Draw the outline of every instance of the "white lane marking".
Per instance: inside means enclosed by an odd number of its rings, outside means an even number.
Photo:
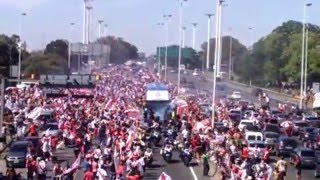
[[[194,171],[193,167],[190,166],[189,168],[194,179],[194,180],[198,180],[198,178],[195,172]]]

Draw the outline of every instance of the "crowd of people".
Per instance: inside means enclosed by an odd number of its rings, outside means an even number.
[[[10,88],[6,90],[5,105],[10,111],[6,116],[6,125],[2,130],[4,139],[10,135],[10,139],[21,140],[28,136],[39,136],[40,127],[51,122],[57,122],[59,133],[53,134],[48,130],[41,134],[39,143],[37,147],[30,146],[27,150],[27,159],[26,166],[28,179],[32,179],[36,176],[40,179],[46,179],[48,168],[48,163],[54,163],[52,170],[55,178],[68,179],[74,179],[75,172],[84,171],[83,180],[101,179],[119,180],[123,179],[134,180],[142,179],[146,169],[145,152],[148,147],[146,140],[147,129],[161,124],[172,125],[177,134],[176,141],[180,142],[180,149],[190,148],[196,162],[202,165],[204,177],[209,175],[211,161],[217,164],[221,172],[221,179],[258,179],[265,180],[274,178],[283,180],[286,173],[287,165],[282,157],[274,166],[270,163],[270,148],[260,149],[256,147],[258,153],[250,153],[244,137],[244,132],[237,129],[238,121],[230,113],[230,109],[245,109],[244,105],[231,100],[219,100],[215,103],[216,111],[212,116],[209,106],[204,106],[200,103],[207,100],[194,96],[177,96],[176,88],[171,88],[172,99],[180,99],[186,103],[176,103],[171,114],[167,116],[164,122],[159,122],[158,118],[151,115],[143,117],[142,113],[145,108],[145,86],[151,82],[166,83],[171,87],[171,83],[164,82],[157,76],[144,67],[116,66],[103,70],[95,71],[103,77],[97,84],[95,89],[86,91],[94,98],[74,98],[70,97],[48,98],[43,95],[43,90],[36,85],[25,88]],[[75,158],[72,165],[62,166],[54,155],[55,150],[73,146]],[[247,116],[256,120],[256,124],[261,130],[272,117],[267,108],[253,109],[252,113]],[[39,111],[52,111],[52,117],[34,115],[35,109],[41,107]],[[8,169],[7,178],[15,175],[13,167]],[[169,175],[162,173],[159,179],[170,179]],[[294,162],[299,171],[299,158]],[[210,120],[214,115],[215,123]],[[297,171],[297,177],[302,174]],[[72,93],[78,93],[77,89]]]

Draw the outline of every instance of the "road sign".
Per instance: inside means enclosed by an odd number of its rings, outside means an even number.
[[[313,93],[317,93],[320,92],[320,83],[316,82],[315,81],[312,85],[312,87]]]
[[[39,83],[41,87],[52,88],[60,88],[58,87],[65,88],[95,88],[96,80],[96,76],[94,75],[40,75],[40,83]]]

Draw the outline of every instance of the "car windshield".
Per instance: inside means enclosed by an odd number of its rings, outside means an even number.
[[[253,125],[253,123],[251,122],[241,122],[242,125]]]
[[[316,117],[308,117],[305,119],[310,120],[320,120]]]
[[[54,124],[47,124],[45,125],[40,129],[45,130],[49,130],[47,129],[54,130],[58,130],[58,128],[59,130],[58,125]]]
[[[315,129],[313,128],[306,128],[306,132],[310,133],[314,133],[315,131]]]
[[[279,134],[269,133],[268,133],[264,135],[266,136],[264,137],[269,138],[279,138]]]
[[[301,156],[304,157],[315,157],[315,152],[313,151],[301,151]]]
[[[301,127],[307,127],[310,126],[306,123],[295,123],[296,126]]]
[[[295,147],[296,145],[296,144],[295,140],[291,139],[285,139],[287,140],[283,140],[284,145],[287,146]]]
[[[13,145],[10,150],[12,152],[25,152],[27,147],[26,145]]]
[[[279,130],[278,126],[271,125],[267,125],[265,129],[266,132],[269,132],[267,131],[272,132],[278,132]]]
[[[265,148],[265,144],[261,143],[250,143],[249,147],[255,147],[257,145],[258,148]]]

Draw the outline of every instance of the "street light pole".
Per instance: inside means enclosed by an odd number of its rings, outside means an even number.
[[[219,21],[218,24],[218,61],[217,72],[220,76],[221,67],[222,55],[222,42],[223,44],[222,39],[222,7],[226,7],[228,5],[226,4],[222,4],[226,1],[224,0],[220,0],[219,2],[218,11],[219,15],[218,20]]]
[[[71,69],[70,70],[71,67],[71,34],[72,28],[75,23],[70,23],[69,35],[68,46],[68,66],[69,72]]]
[[[309,34],[308,25],[306,25],[306,35],[305,46],[306,44],[305,49],[305,58],[304,73],[304,92],[307,93],[307,79],[308,71],[307,73],[308,63],[308,41],[309,37],[308,36]]]
[[[87,43],[89,44],[90,42],[91,28],[92,13],[93,7],[89,6],[87,8],[88,11],[87,16],[87,21],[88,19],[87,24]]]
[[[305,37],[306,29],[305,25],[306,13],[306,8],[312,5],[312,3],[305,3],[303,9],[303,21],[302,38],[302,45],[301,60],[301,64],[300,83],[300,96],[299,103],[299,107],[301,110],[303,106],[304,86],[304,73],[305,67],[304,69],[305,61],[305,42],[306,38]]]
[[[210,60],[210,47],[211,31],[211,17],[214,15],[212,14],[206,14],[207,17],[208,15],[208,27],[207,34],[208,32],[207,37],[207,52],[206,56],[207,54],[206,61],[206,69],[209,70]]]
[[[103,21],[104,20],[98,20],[99,25],[98,28],[98,37],[101,38],[101,29]]]
[[[198,24],[196,23],[192,23],[193,29],[193,34],[192,43],[192,47],[195,51],[196,45],[196,28]]]
[[[164,78],[166,82],[167,78],[167,67],[168,69],[167,65],[168,51],[168,39],[169,33],[168,35],[169,29],[169,23],[168,23],[170,18],[173,16],[169,14],[167,15],[162,16],[165,18],[165,67]]]
[[[233,39],[231,35],[231,30],[233,29],[229,28],[230,34],[229,33],[230,38],[230,42],[229,53],[229,80],[233,79],[231,78],[233,73],[232,68],[232,63],[233,65],[232,60],[232,49],[233,45],[232,47],[233,43]]]
[[[186,47],[185,42],[185,35],[186,27],[183,27],[182,38],[183,36],[182,43],[182,47],[185,48]]]
[[[83,23],[82,21],[83,25],[83,32],[82,43],[85,44],[86,44],[87,30],[87,7],[86,9],[88,0],[84,0],[84,4],[82,5],[84,5],[83,10]]]
[[[250,46],[249,44],[250,48],[249,46],[250,50],[249,48],[250,54],[251,56],[253,52],[253,47],[252,36],[252,32],[253,28],[251,27],[247,28],[249,29],[249,37],[250,35],[249,40]],[[249,74],[250,72],[249,82],[249,86],[252,86],[252,70],[250,70]],[[249,62],[252,63],[254,62]]]
[[[104,26],[104,35],[106,38],[107,34],[107,29],[108,25],[106,23]]]
[[[158,72],[160,78],[161,76],[161,45],[160,44],[162,43],[160,43],[158,49]],[[163,25],[164,27],[164,23],[158,23],[157,25],[161,28]]]
[[[19,50],[18,65],[18,75],[17,80],[18,78],[18,83],[20,83],[21,77],[21,67],[22,51],[22,43],[23,45],[22,36],[22,25],[23,17],[27,15],[26,13],[22,13],[20,19],[21,17],[20,21],[19,34]]]
[[[188,0],[179,0],[180,5],[179,8],[179,44],[178,61],[178,83],[177,81],[178,85],[178,96],[180,93],[180,86],[181,70],[181,64],[182,48],[181,46],[182,42],[182,24],[183,8],[183,3],[187,1]]]

